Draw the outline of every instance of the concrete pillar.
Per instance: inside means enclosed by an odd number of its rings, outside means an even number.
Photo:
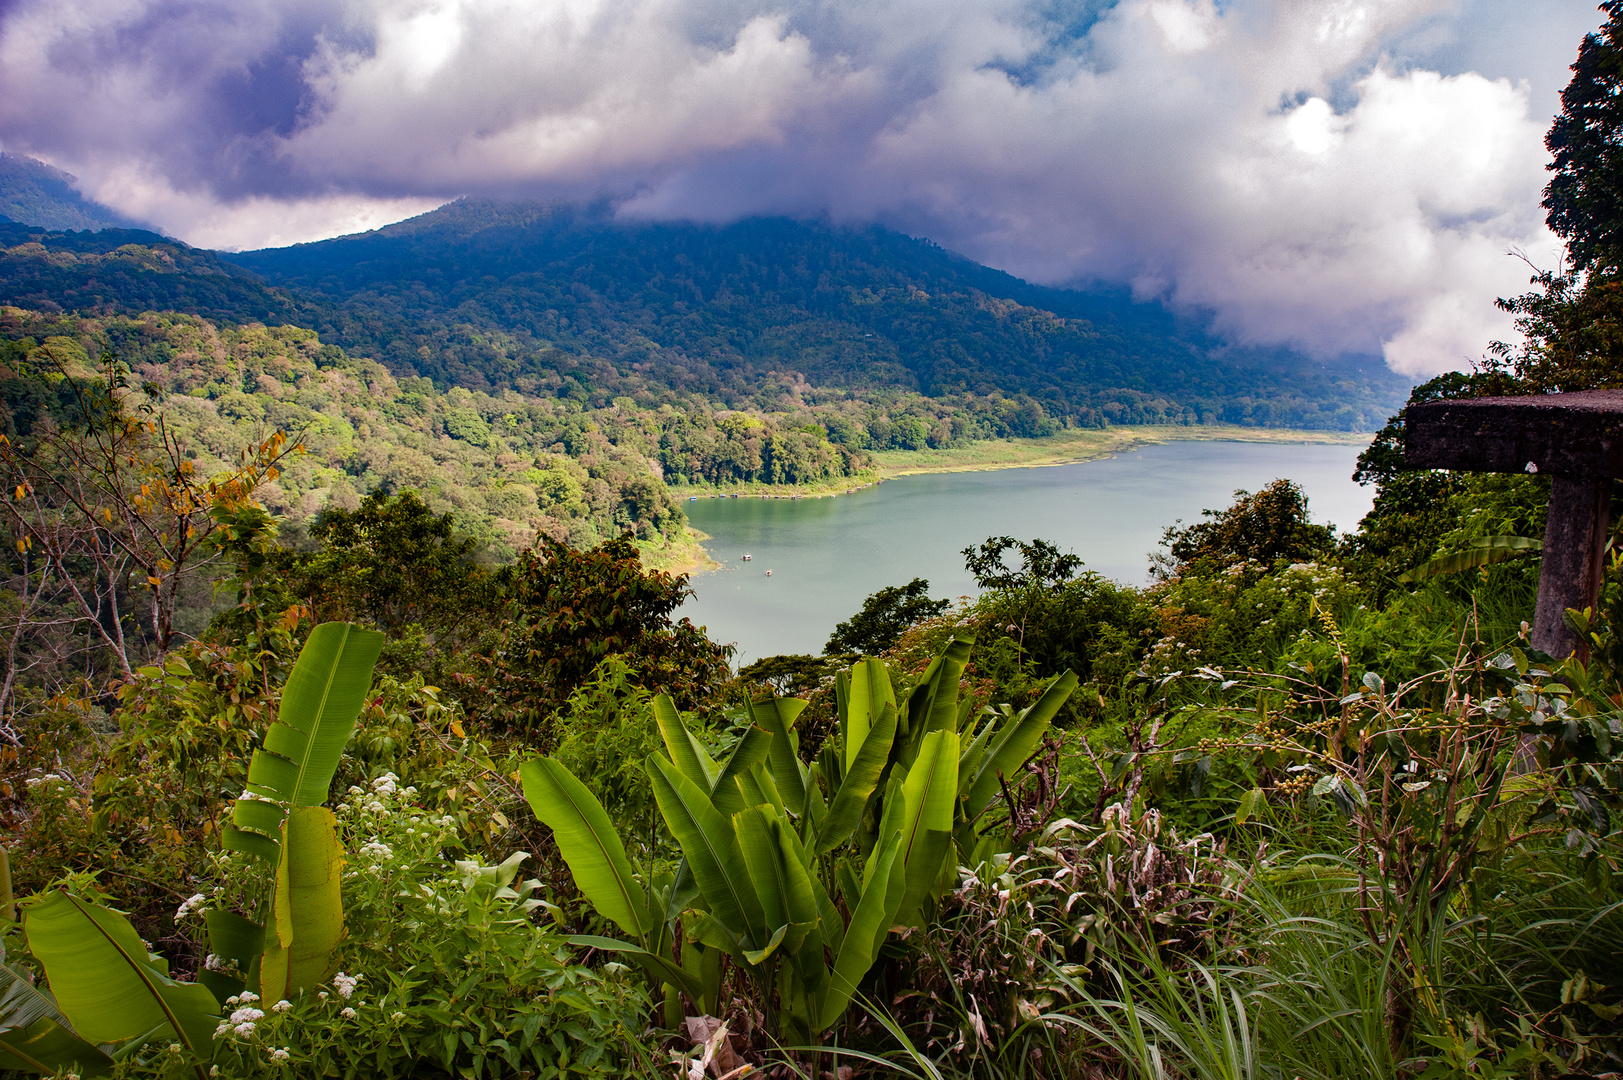
[[[1604,574],[1606,545],[1609,531],[1610,479],[1552,478],[1548,520],[1544,539],[1537,606],[1530,637],[1532,645],[1559,659],[1577,652],[1586,660],[1589,651],[1565,623],[1564,612],[1569,608],[1580,609],[1596,607]]]

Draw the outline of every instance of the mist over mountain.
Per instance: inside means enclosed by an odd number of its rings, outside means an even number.
[[[30,157],[0,151],[0,216],[22,224],[57,230],[97,230],[107,228],[137,228],[139,224],[105,205],[86,198],[75,189],[76,177]]]

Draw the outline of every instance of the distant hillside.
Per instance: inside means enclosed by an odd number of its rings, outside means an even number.
[[[74,188],[76,177],[29,157],[0,152],[0,215],[18,223],[56,230],[97,230],[107,228],[136,228],[139,224],[92,200],[87,199]]]
[[[262,322],[268,324],[295,323],[299,305],[283,291],[269,288],[254,274],[220,259],[214,252],[196,248],[145,230],[107,228],[94,232],[61,232],[0,221],[0,303],[49,312],[115,313],[133,315],[151,311],[179,311],[229,323]]]
[[[492,388],[555,370],[557,352],[606,358],[620,374],[732,402],[754,399],[773,378],[858,391],[891,388],[941,395],[1030,395],[1052,416],[1073,424],[1217,422],[1371,430],[1400,404],[1408,384],[1375,360],[1322,364],[1287,350],[1233,348],[1152,304],[1032,285],[924,242],[878,227],[848,228],[784,219],[754,219],[727,226],[618,223],[601,207],[521,205],[462,199],[425,215],[372,232],[306,245],[223,256],[306,301],[303,314],[325,339],[444,383]]]
[[[1235,348],[1157,306],[1111,296],[1037,287],[896,232],[766,218],[726,226],[615,223],[602,208],[525,206],[465,200],[376,232],[289,248],[225,256],[136,229],[69,232],[0,222],[0,302],[36,311],[106,316],[175,311],[234,325],[306,326],[352,356],[380,361],[399,377],[430,377],[438,387],[568,398],[589,409],[743,410],[766,416],[812,409],[829,440],[853,450],[952,445],[985,437],[1040,436],[1060,426],[1215,423],[1370,431],[1400,406],[1408,384],[1374,359],[1323,364],[1287,350]],[[714,475],[707,465],[676,468],[679,475]],[[722,472],[751,479],[753,466]]]

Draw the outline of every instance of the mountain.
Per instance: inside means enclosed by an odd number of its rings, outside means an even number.
[[[725,226],[617,221],[607,206],[513,204],[466,198],[384,229],[322,242],[221,256],[304,300],[311,326],[352,351],[440,382],[482,388],[558,374],[559,354],[605,359],[617,375],[743,405],[775,381],[871,392],[888,388],[940,396],[1026,395],[1067,423],[1210,422],[1368,430],[1400,405],[1408,384],[1373,357],[1325,364],[1284,349],[1235,348],[1153,303],[1037,286],[880,226],[845,228],[814,221],[756,218]]]
[[[108,207],[86,198],[75,189],[76,177],[27,156],[0,152],[0,215],[20,224],[38,226],[56,230],[97,230],[107,228],[133,228],[139,225]]]
[[[383,362],[394,374],[498,396],[508,390],[575,401],[587,408],[742,410],[771,415],[842,401],[839,416],[816,420],[833,442],[856,449],[947,445],[977,438],[1040,435],[1066,425],[1209,422],[1370,431],[1400,406],[1408,384],[1372,357],[1324,363],[1289,350],[1236,347],[1158,306],[1115,295],[1040,287],[891,230],[785,219],[752,219],[725,226],[618,222],[606,206],[547,206],[460,200],[423,216],[368,233],[286,248],[233,254],[212,253],[142,230],[63,231],[0,222],[0,303],[31,310],[106,316],[175,311],[229,324],[309,327],[353,357]]]

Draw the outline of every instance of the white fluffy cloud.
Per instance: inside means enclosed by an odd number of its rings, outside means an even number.
[[[1393,367],[1419,375],[1459,365],[1511,330],[1492,302],[1524,287],[1528,274],[1513,248],[1548,266],[1560,248],[1542,225],[1543,134],[1579,38],[1600,19],[1587,0],[1546,0],[1535,13],[1495,0],[923,0],[406,0],[18,0],[0,23],[0,142],[80,173],[90,193],[200,244],[256,247],[371,227],[461,193],[620,198],[625,215],[723,220],[751,213],[806,213],[889,223],[1038,281],[1130,281],[1139,292],[1207,312],[1236,340],[1291,343],[1325,355],[1382,350]]]

